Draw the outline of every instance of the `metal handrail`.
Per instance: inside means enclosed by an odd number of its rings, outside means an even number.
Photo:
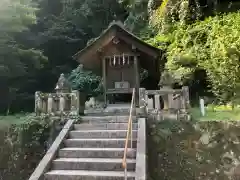
[[[131,103],[130,112],[129,118],[128,121],[128,125],[126,138],[125,143],[124,154],[122,162],[122,166],[124,169],[125,180],[127,180],[127,161],[126,163],[127,153],[128,147],[129,137],[130,135],[131,149],[132,147],[132,118],[133,106],[135,102],[135,87],[133,90]]]

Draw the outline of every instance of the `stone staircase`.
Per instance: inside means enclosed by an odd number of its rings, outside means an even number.
[[[45,180],[124,180],[124,170],[122,167],[122,160],[124,152],[125,141],[127,130],[127,126],[128,116],[90,117],[85,116],[82,120],[84,122],[80,124],[73,124],[71,130],[68,131],[66,136],[61,144],[61,146],[53,159],[52,159],[48,169],[43,176]],[[129,144],[129,148],[127,154],[127,167],[128,171],[127,175],[129,180],[134,180],[136,172],[136,154],[138,126],[135,119],[133,125],[133,149],[130,148],[130,141]]]

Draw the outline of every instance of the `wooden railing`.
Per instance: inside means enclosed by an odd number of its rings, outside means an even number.
[[[69,93],[43,93],[38,91],[38,92],[35,93],[35,111],[36,115],[46,114],[53,115],[78,115],[79,113],[79,92],[77,91],[73,91]]]
[[[133,108],[135,108],[135,89],[133,89],[132,98],[131,102],[130,113],[128,121],[128,125],[126,138],[125,143],[124,154],[122,162],[122,166],[124,169],[125,180],[127,180],[127,154],[128,150],[129,138],[130,140],[130,145],[132,149],[132,143],[133,145],[132,138],[132,120],[133,112]]]

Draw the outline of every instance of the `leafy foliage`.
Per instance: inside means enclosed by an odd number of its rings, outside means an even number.
[[[85,93],[89,96],[96,96],[102,93],[102,78],[94,74],[90,71],[85,70],[80,66],[79,66],[71,72],[68,78],[68,80],[71,84],[71,85],[74,90],[78,90]]]
[[[16,35],[24,31],[27,31],[29,26],[36,23],[36,18],[35,13],[37,9],[34,6],[30,0],[19,1],[11,0],[4,0],[0,8],[0,56],[2,57],[0,61],[1,62],[0,71],[0,77],[18,77],[23,75],[29,65],[38,65],[33,67],[39,67],[39,62],[42,59],[46,60],[41,51],[33,49],[27,49],[18,42]]]
[[[18,38],[22,33],[26,33],[28,30],[30,25],[36,23],[36,18],[35,13],[37,9],[35,7],[31,0],[15,1],[17,0],[4,0],[0,2],[0,66],[0,73],[1,89],[7,92],[6,96],[7,98],[7,111],[9,111],[13,98],[19,89],[19,85],[15,81],[15,79],[20,78],[24,76],[33,69],[40,68],[41,66],[41,61],[45,61],[48,59],[43,55],[42,51],[33,48],[29,48],[23,44]],[[3,102],[5,98],[4,96]]]
[[[31,174],[36,167],[36,166],[44,155],[49,146],[55,138],[58,133],[59,133],[61,125],[60,121],[48,118],[49,117],[39,117],[37,118],[31,115],[23,115],[21,116],[11,116],[12,123],[9,123],[10,119],[0,118],[0,126],[1,124],[0,133],[0,161],[2,162],[0,165],[0,179],[9,180],[24,180],[28,179]]]
[[[1,0],[0,15],[0,77],[1,87],[0,92],[1,96],[0,109],[1,113],[10,112],[29,111],[33,111],[34,95],[34,91],[44,91],[48,92],[53,90],[59,74],[70,72],[78,63],[72,60],[72,55],[84,47],[90,39],[97,37],[109,24],[113,20],[124,20],[127,13],[121,4],[116,0],[110,0],[60,1],[38,0],[24,0],[20,1],[14,0]],[[19,105],[24,104],[24,106]]]
[[[148,131],[149,138],[148,145],[148,161],[150,174],[149,175],[150,179],[170,179],[177,180],[180,176],[183,179],[192,179],[219,180],[232,179],[236,178],[239,167],[238,163],[240,159],[239,158],[238,144],[239,142],[239,122],[222,122],[224,121],[200,122],[195,123],[189,122],[180,122],[166,120],[161,122],[155,122],[151,121],[151,125]]]
[[[189,79],[197,69],[201,69],[205,70],[212,87],[212,92],[223,101],[230,101],[237,98],[237,94],[236,93],[239,88],[240,79],[239,78],[239,60],[240,56],[239,51],[240,43],[239,45],[240,19],[240,13],[231,13],[227,15],[221,15],[208,18],[204,21],[197,22],[191,25],[185,25],[179,26],[171,33],[171,44],[168,48],[168,60],[166,67],[174,74],[177,79]]]

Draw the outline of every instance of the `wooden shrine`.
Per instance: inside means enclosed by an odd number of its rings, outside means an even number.
[[[109,95],[116,94],[128,94],[132,93],[133,88],[136,88],[136,96],[139,96],[138,92],[140,87],[140,69],[142,68],[148,71],[148,76],[156,78],[160,78],[160,61],[161,52],[159,49],[152,46],[146,43],[125,29],[121,22],[114,22],[97,38],[83,49],[77,53],[73,57],[81,64],[83,64],[84,68],[92,71],[97,74],[102,76],[103,80],[104,94],[105,103],[107,106],[107,100]],[[138,102],[135,103],[138,105]]]

